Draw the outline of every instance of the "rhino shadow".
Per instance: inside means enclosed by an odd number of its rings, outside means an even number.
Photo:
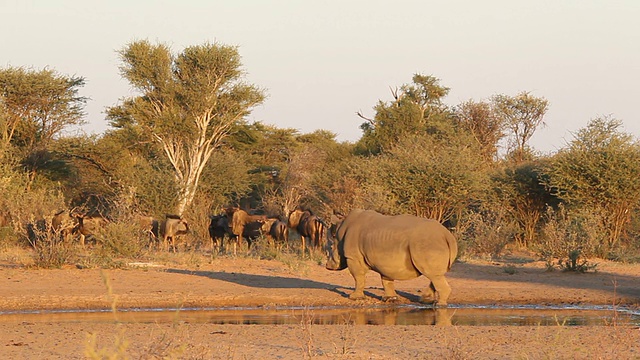
[[[354,289],[353,287],[344,287],[312,280],[296,278],[250,274],[233,272],[196,271],[177,269],[167,269],[166,272],[170,273],[192,275],[205,277],[211,279],[229,282],[244,286],[258,288],[269,288],[276,289],[280,288],[287,289],[324,289],[335,293],[347,299]],[[398,296],[406,299],[412,302],[420,302],[421,296],[398,290],[396,290]],[[372,301],[383,302],[382,296],[365,289],[365,294],[368,298],[360,301]],[[379,288],[369,288],[373,290]],[[384,291],[380,287],[379,291]]]
[[[205,277],[211,279],[229,282],[244,286],[257,288],[286,289],[324,289],[337,294],[344,298],[348,298],[350,294],[354,291],[354,287],[347,287],[305,279],[287,277],[250,274],[233,272],[199,271],[195,271],[179,269],[167,269],[166,272],[170,273],[192,275]],[[367,298],[363,300],[356,300],[359,302],[385,302],[383,299],[383,289],[376,287],[370,287],[364,291]],[[415,294],[399,290],[396,290],[397,295],[413,303],[421,303],[421,298],[420,294]],[[387,303],[392,304],[395,302],[388,302]],[[372,290],[380,293],[372,292]]]
[[[166,272],[170,273],[192,275],[205,277],[211,279],[229,282],[249,287],[259,288],[282,289],[324,289],[344,296],[344,292],[340,291],[336,285],[311,280],[277,276],[270,276],[231,272],[199,271],[195,271],[176,269],[167,269]]]

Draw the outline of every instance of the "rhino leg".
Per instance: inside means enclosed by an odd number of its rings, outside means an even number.
[[[437,296],[437,300],[436,305],[439,306],[447,306],[447,301],[449,296],[451,292],[451,288],[443,275],[439,275],[435,276],[432,276],[430,279],[435,290]]]
[[[428,287],[427,287],[425,292],[421,298],[420,301],[424,303],[431,303],[435,302],[436,298],[436,291],[434,286],[432,282],[429,280],[430,282]]]
[[[365,298],[364,292],[366,272],[367,272],[366,267],[362,264],[357,263],[355,260],[347,259],[348,268],[355,281],[355,288],[353,292],[348,296],[352,300],[359,300]]]
[[[382,298],[383,301],[397,301],[398,299],[396,291],[395,292],[394,280],[381,276],[383,289],[384,289],[384,295]]]

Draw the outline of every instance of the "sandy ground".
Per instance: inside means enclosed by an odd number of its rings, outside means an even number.
[[[380,306],[382,291],[379,276],[371,271],[367,278],[367,300],[354,302],[346,298],[354,286],[349,271],[332,272],[311,261],[276,261],[223,257],[188,266],[156,263],[151,266],[140,264],[124,270],[65,269],[59,270],[28,269],[6,265],[0,268],[0,359],[57,359],[108,358],[156,359],[165,358],[206,359],[300,359],[312,357],[355,359],[640,359],[640,329],[621,318],[603,326],[566,326],[559,322],[556,326],[467,326],[438,320],[446,319],[451,309],[436,313],[434,325],[383,325],[364,325],[353,319],[337,325],[314,324],[314,309],[324,306],[367,308]],[[546,270],[542,262],[505,262],[470,261],[456,263],[448,276],[453,292],[449,300],[451,306],[536,304],[541,305],[623,305],[637,310],[640,303],[640,266],[600,262],[595,273],[580,274]],[[277,325],[225,325],[182,317],[177,310],[174,320],[139,322],[127,320],[122,310],[134,308],[200,308],[253,307],[271,309],[283,306],[298,306],[303,309],[296,323]],[[86,317],[83,321],[68,315],[15,314],[18,310],[58,310],[62,309],[115,309],[92,320]],[[396,283],[400,305],[416,304],[427,281],[423,278]]]

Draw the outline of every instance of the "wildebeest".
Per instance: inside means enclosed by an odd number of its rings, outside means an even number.
[[[252,241],[261,235],[260,229],[268,217],[264,215],[250,215],[245,211],[236,207],[230,207],[225,210],[232,234],[237,236],[237,241],[234,245],[234,255],[236,252],[236,245],[241,247],[243,238],[247,239],[248,248],[250,248]]]
[[[325,224],[320,218],[312,213],[310,209],[297,208],[288,215],[288,226],[296,230],[301,238],[302,252],[304,253],[306,245],[306,238],[310,239],[311,245],[317,248],[323,245],[324,240],[323,240],[325,232]]]
[[[267,237],[271,241],[280,245],[288,245],[288,235],[289,231],[288,227],[286,223],[277,218],[267,218],[262,227],[262,231]]]
[[[226,214],[222,214],[214,215],[210,215],[210,223],[208,229],[211,242],[211,251],[222,251],[224,246],[224,238],[229,236],[229,238],[233,237]]]
[[[25,226],[28,240],[30,244],[33,248],[37,248],[39,246],[39,242],[44,239],[50,234],[51,230],[50,224],[43,218],[41,218],[36,220],[28,222]]]
[[[78,222],[76,218],[67,210],[60,210],[53,214],[49,220],[47,216],[28,221],[25,225],[26,234],[30,245],[36,248],[41,240],[57,241],[62,241],[66,243],[69,243],[73,234],[75,233]]]
[[[244,227],[242,234],[242,238],[246,239],[247,243],[248,250],[250,250],[252,245],[254,241],[264,234],[263,231],[264,220],[259,219],[254,221],[249,221]]]
[[[150,250],[154,243],[156,243],[159,235],[159,221],[156,219],[150,216],[138,214],[136,218],[140,229],[142,232],[148,235],[149,243]]]
[[[176,252],[176,237],[187,234],[189,231],[188,222],[178,215],[166,214],[165,219],[162,223],[161,227],[163,239],[163,246],[165,250],[169,250],[169,239],[171,242],[171,246],[174,252]]]
[[[54,214],[51,220],[51,229],[55,235],[59,235],[62,240],[66,242],[69,242],[73,233],[77,232],[77,226],[79,225],[79,221],[77,217],[73,215],[67,210],[61,210]]]
[[[337,229],[336,239],[329,237],[328,255],[326,268],[330,270],[342,270],[348,267],[355,281],[355,289],[349,298],[354,299],[364,299],[365,276],[370,269],[380,273],[384,290],[383,300],[396,300],[397,296],[394,287],[394,280],[407,280],[423,275],[429,279],[430,283],[422,300],[434,300],[438,306],[446,306],[451,289],[444,275],[451,267],[457,255],[457,242],[452,233],[437,221],[409,215],[387,216],[368,210],[352,210]]]
[[[108,221],[107,219],[99,215],[86,216],[84,215],[78,215],[74,217],[77,219],[77,224],[73,230],[73,233],[79,234],[80,238],[80,243],[84,248],[85,244],[85,239],[90,236],[94,236],[100,231],[107,225]]]

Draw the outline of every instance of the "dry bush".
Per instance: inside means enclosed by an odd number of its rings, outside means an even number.
[[[34,266],[38,268],[60,268],[65,265],[71,264],[76,252],[74,248],[70,244],[65,242],[59,237],[54,234],[48,232],[48,233],[40,235],[37,245],[35,246],[34,259]]]
[[[513,232],[517,230],[513,223],[506,222],[504,212],[488,212],[484,215],[475,212],[469,214],[459,221],[455,233],[458,241],[459,251],[459,257],[470,256],[485,256],[494,257],[500,254],[511,238],[513,238]]]
[[[54,214],[59,210],[66,208],[64,197],[61,191],[54,188],[38,187],[27,188],[28,180],[25,174],[13,172],[2,166],[0,173],[0,207],[3,213],[9,221],[9,226],[1,227],[0,240],[0,246],[5,249],[29,245],[34,248],[33,257],[33,265],[40,268],[59,268],[66,264],[70,264],[74,258],[75,250],[72,245],[64,242],[58,233],[52,231],[49,224]]]
[[[106,227],[95,234],[91,236],[92,243],[87,256],[80,259],[78,265],[83,268],[126,268],[127,259],[139,259],[145,255],[148,242],[148,234],[142,232],[137,223],[125,222],[109,222]]]
[[[548,208],[545,216],[546,220],[542,228],[539,242],[534,245],[534,249],[547,263],[547,268],[552,269],[556,260],[561,270],[584,271],[595,269],[584,259],[591,257],[601,257],[608,252],[603,247],[606,242],[604,239],[606,232],[596,210],[585,210],[571,214],[561,205],[556,210]],[[584,258],[580,262],[579,258]]]
[[[0,189],[3,193],[0,199],[0,205],[6,213],[10,216],[14,237],[3,238],[3,242],[10,240],[15,241],[14,245],[20,245],[29,244],[34,239],[30,239],[28,231],[29,227],[35,227],[43,230],[56,212],[66,208],[64,197],[60,191],[47,189],[37,189],[26,191],[20,186],[23,184],[10,184],[5,187]]]
[[[12,226],[0,226],[0,251],[6,251],[10,248],[19,245],[19,237]]]
[[[212,243],[209,235],[210,215],[214,214],[218,214],[222,211],[221,207],[212,209],[208,199],[196,198],[187,214],[183,215],[189,225],[189,233],[183,236],[184,247],[187,249],[196,250],[212,250]]]
[[[300,330],[297,337],[298,342],[303,354],[303,358],[312,358],[317,354],[318,350],[314,343],[312,327],[314,323],[315,314],[309,308],[305,307],[300,318]]]

